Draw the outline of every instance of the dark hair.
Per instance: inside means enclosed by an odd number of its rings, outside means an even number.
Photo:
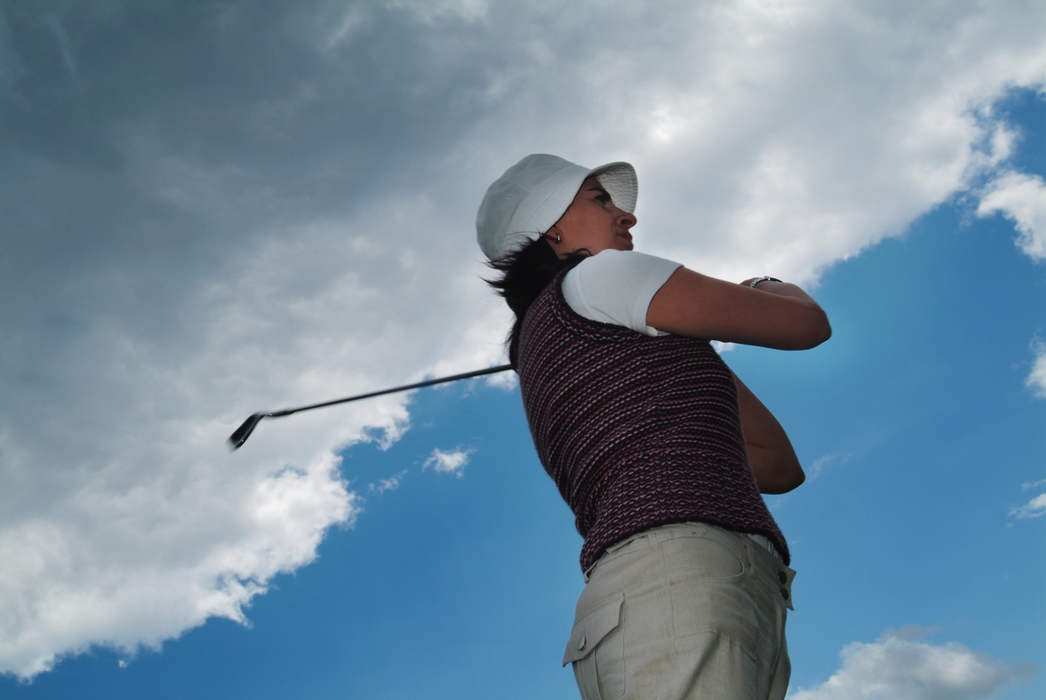
[[[543,237],[539,237],[508,255],[488,263],[490,267],[501,273],[499,277],[485,281],[503,297],[517,318],[508,336],[509,359],[514,368],[517,364],[521,329],[524,318],[530,306],[538,296],[561,271],[574,267],[588,256],[588,250],[576,251],[569,254],[562,260]]]

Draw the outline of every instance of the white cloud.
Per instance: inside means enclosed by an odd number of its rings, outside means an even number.
[[[905,230],[914,219],[992,175],[1019,144],[989,106],[1013,88],[1041,88],[1046,80],[1046,5],[897,3],[609,3],[494,3],[448,0],[432,7],[412,0],[387,13],[375,2],[347,15],[343,4],[251,3],[199,27],[195,53],[179,72],[163,71],[185,49],[162,33],[121,43],[120,13],[108,9],[61,23],[55,45],[24,56],[0,40],[0,70],[7,141],[0,182],[5,195],[5,295],[0,326],[0,670],[31,677],[64,656],[102,643],[126,651],[159,644],[216,615],[243,621],[244,607],[277,574],[309,563],[326,528],[354,521],[360,503],[339,472],[336,451],[363,440],[394,441],[409,425],[409,396],[394,396],[263,422],[242,450],[229,455],[223,441],[250,411],[304,404],[502,362],[508,313],[484,285],[472,228],[477,202],[490,181],[528,152],[551,151],[585,164],[630,159],[640,172],[638,246],[738,281],[759,274],[812,283],[825,267]],[[469,452],[436,452],[428,466],[460,475]],[[19,34],[33,11],[7,16],[0,11],[0,36]],[[68,61],[52,68],[34,61],[65,52]],[[47,95],[47,120],[39,120],[35,95]]]
[[[810,467],[810,474],[811,478],[817,478],[826,468],[847,463],[853,455],[850,453],[842,453],[832,452],[824,455],[815,460]]]
[[[1037,518],[1046,515],[1046,492],[1033,497],[1027,504],[1010,509],[1009,516],[1021,519]],[[1022,491],[1028,491],[1046,486],[1046,479],[1034,482],[1022,484]]]
[[[788,695],[789,700],[987,700],[1007,685],[1030,678],[1033,666],[1026,664],[1010,664],[973,651],[961,644],[953,642],[940,645],[917,641],[904,634],[888,634],[873,643],[853,642],[841,651],[842,667],[824,683],[811,689],[801,689]]]
[[[1041,486],[1046,485],[1046,479],[1044,479],[1039,481],[1026,483],[1021,485],[1022,491],[1027,491]]]
[[[439,473],[452,474],[459,478],[463,475],[464,470],[474,449],[462,450],[454,450],[447,452],[442,451],[436,448],[423,464],[423,468],[428,469],[430,468]]]
[[[506,391],[512,391],[518,384],[518,375],[513,371],[509,371],[490,376],[487,381],[488,386],[496,387]]]
[[[407,473],[408,470],[405,469],[400,472],[386,479],[379,480],[378,484],[370,483],[367,489],[368,493],[375,493],[380,495],[388,491],[395,491],[399,486],[403,478]]]
[[[1017,244],[1024,253],[1036,261],[1046,261],[1046,185],[1041,177],[1012,172],[1004,172],[989,184],[981,198],[977,211],[978,215],[985,216],[998,212],[1014,221],[1019,234]]]
[[[392,441],[408,426],[407,397],[393,396],[262,422],[244,447],[230,455],[224,442],[250,411],[303,404],[422,379],[420,371],[448,339],[437,336],[424,346],[413,341],[425,329],[409,307],[420,293],[434,300],[441,285],[449,299],[463,283],[447,276],[448,264],[401,271],[403,312],[384,317],[380,279],[401,251],[382,250],[336,225],[317,225],[261,241],[234,264],[231,278],[200,285],[181,311],[193,319],[198,345],[190,352],[154,342],[118,318],[85,332],[74,348],[59,349],[42,363],[57,385],[43,403],[13,381],[11,394],[25,399],[18,415],[7,414],[0,438],[4,483],[0,493],[0,669],[28,678],[51,667],[60,656],[86,651],[92,643],[117,648],[131,657],[139,645],[154,648],[215,616],[246,622],[244,608],[277,575],[310,563],[327,527],[353,523],[360,501],[343,480],[333,450],[365,440]],[[420,225],[405,214],[427,217],[423,201],[379,203],[387,227]],[[340,318],[374,333],[347,334]],[[428,273],[441,277],[442,285],[418,280]],[[364,220],[359,224],[372,234],[382,229]],[[445,363],[448,370],[463,371],[462,361]],[[455,324],[456,312],[451,307],[443,318]],[[491,360],[501,351],[491,344]]]
[[[1032,390],[1035,395],[1041,398],[1046,398],[1046,344],[1040,343],[1036,343],[1034,347],[1035,357],[1031,371],[1025,381],[1025,385]]]
[[[1019,519],[1036,518],[1046,514],[1046,492],[1033,498],[1025,505],[1011,509],[1010,515]]]
[[[76,653],[99,641],[132,656],[139,646],[155,647],[214,616],[245,622],[244,608],[278,573],[291,571],[314,560],[316,547],[331,524],[351,525],[358,510],[355,497],[345,489],[337,473],[338,459],[327,453],[302,470],[287,469],[253,479],[229,476],[240,488],[218,483],[217,475],[163,470],[157,483],[142,482],[121,492],[106,485],[104,475],[95,475],[94,484],[83,484],[55,510],[24,519],[0,532],[0,594],[5,606],[0,652],[7,668],[26,678],[52,667],[58,653]]]

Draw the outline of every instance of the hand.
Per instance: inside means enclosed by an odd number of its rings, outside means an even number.
[[[806,477],[788,437],[782,426],[767,408],[735,374],[734,378],[738,393],[738,403],[746,449],[760,493],[779,494],[787,492],[801,485]]]

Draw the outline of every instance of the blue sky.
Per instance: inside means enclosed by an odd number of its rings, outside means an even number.
[[[1042,697],[1046,688],[1046,503],[1046,267],[1046,16],[1021,5],[922,7],[734,3],[515,5],[478,2],[107,4],[85,8],[60,3],[0,8],[2,285],[0,363],[0,698],[483,697],[577,697],[571,673],[558,665],[581,583],[573,518],[536,460],[516,388],[479,381],[264,422],[241,451],[228,453],[222,441],[252,411],[311,402],[498,363],[507,316],[485,288],[471,221],[485,185],[526,152],[550,151],[589,165],[626,158],[640,171],[637,247],[731,279],[767,273],[808,284],[833,321],[833,339],[805,354],[732,347],[723,356],[787,427],[809,478],[796,492],[767,499],[794,552],[796,609],[789,622],[793,699]]]

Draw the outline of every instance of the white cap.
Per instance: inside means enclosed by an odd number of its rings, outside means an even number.
[[[614,162],[590,170],[551,154],[532,154],[510,168],[488,188],[477,214],[477,239],[482,250],[491,261],[504,257],[526,242],[540,237],[559,220],[570,205],[585,179],[594,175],[609,194],[617,207],[630,213],[634,213],[638,190],[637,177],[633,166],[624,162]]]

